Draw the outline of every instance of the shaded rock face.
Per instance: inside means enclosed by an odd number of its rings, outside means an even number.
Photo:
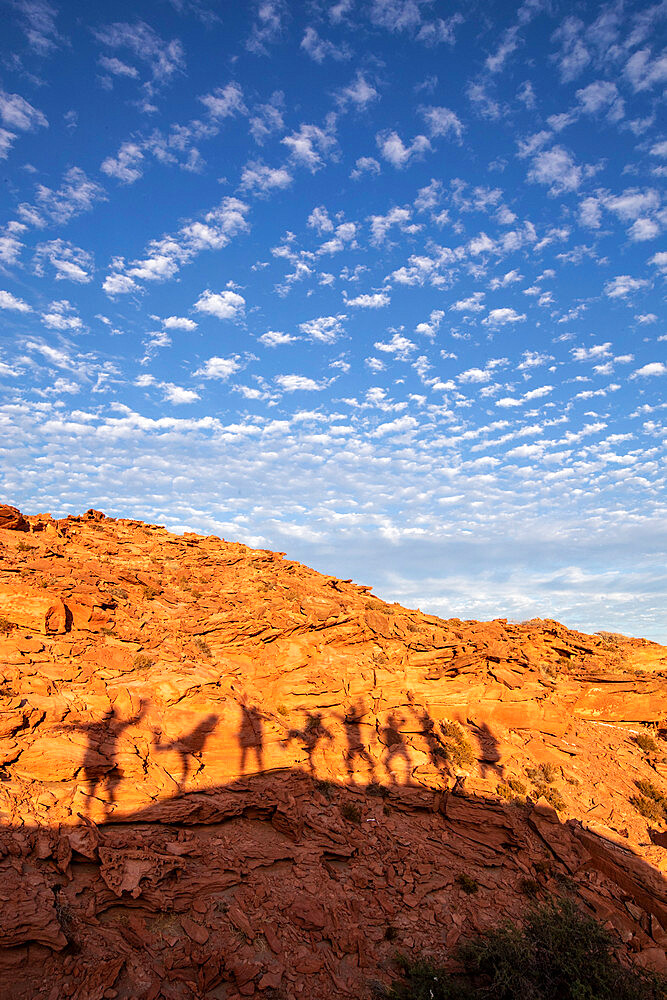
[[[19,536],[12,521],[0,529],[0,994],[10,1000],[131,998],[135,1000],[260,997],[321,999],[368,996],[372,982],[389,981],[395,951],[442,956],[463,936],[520,916],[535,896],[569,892],[617,932],[618,948],[642,964],[664,968],[667,939],[667,837],[660,794],[667,795],[667,648],[612,634],[582,635],[549,620],[523,623],[445,621],[378,600],[367,588],[321,575],[278,554],[90,512],[80,518],[30,517]]]

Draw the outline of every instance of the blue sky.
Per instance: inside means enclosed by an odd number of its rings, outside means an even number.
[[[0,470],[3,496],[28,512],[77,513],[89,507],[276,549],[321,570],[372,585],[380,596],[450,617],[555,617],[583,630],[610,629],[667,640],[665,476],[667,341],[664,320],[667,143],[664,130],[666,3],[442,3],[435,0],[263,0],[241,4],[191,0],[52,5],[44,0],[0,0],[4,27],[0,67],[0,152],[3,183],[0,225]]]

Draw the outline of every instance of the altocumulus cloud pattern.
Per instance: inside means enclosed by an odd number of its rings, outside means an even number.
[[[50,4],[47,0],[2,0],[3,36],[0,69],[0,153],[4,183],[0,241],[2,481],[4,498],[30,511],[78,512],[89,506],[279,549],[324,570],[372,584],[382,596],[452,617],[560,617],[572,626],[624,630],[665,640],[665,434],[667,357],[664,321],[664,186],[665,3],[445,2],[438,0],[266,0],[244,3],[187,0]]]

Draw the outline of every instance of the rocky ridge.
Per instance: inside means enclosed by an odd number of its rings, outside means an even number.
[[[395,952],[442,954],[466,934],[521,915],[531,898],[569,892],[616,932],[619,950],[644,966],[667,970],[667,647],[608,633],[586,636],[552,621],[447,621],[380,600],[365,587],[315,572],[276,553],[90,512],[60,520],[0,506],[0,993],[11,1000],[226,998],[253,996],[311,1000],[369,996],[373,981],[388,982]]]

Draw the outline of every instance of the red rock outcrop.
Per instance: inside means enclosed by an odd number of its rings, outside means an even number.
[[[389,979],[394,952],[443,953],[463,935],[521,915],[531,896],[570,891],[618,933],[618,945],[642,964],[666,968],[667,893],[664,810],[658,798],[667,791],[667,648],[612,634],[583,635],[552,621],[447,621],[381,601],[366,588],[317,573],[278,554],[90,512],[79,518],[28,517],[29,533],[16,534],[14,521],[0,528],[0,992],[10,1000],[131,998],[135,1000],[260,997],[321,999],[368,996],[370,982]]]

